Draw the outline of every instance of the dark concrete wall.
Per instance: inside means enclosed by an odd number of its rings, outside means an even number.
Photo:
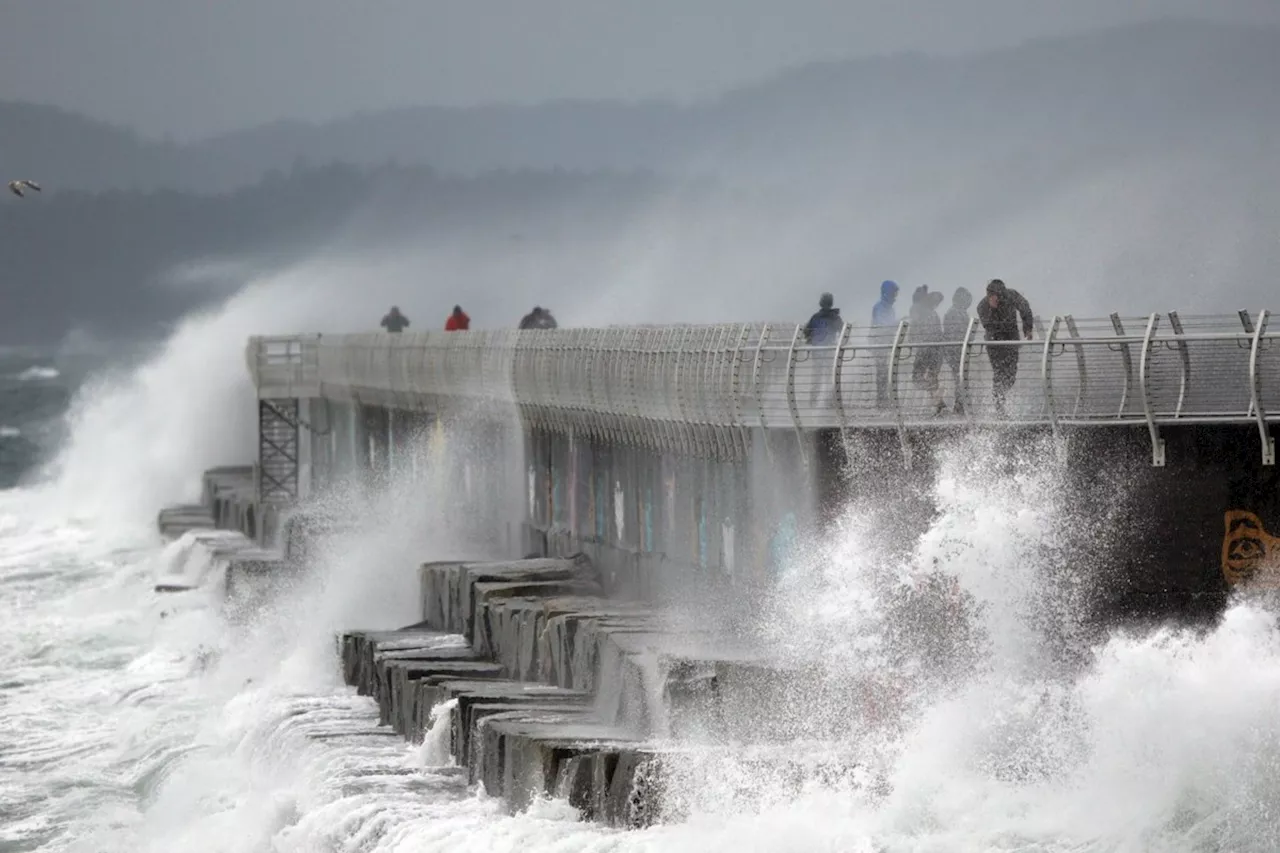
[[[1167,464],[1154,467],[1150,437],[1145,427],[1089,428],[1063,433],[1060,457],[1045,451],[1050,434],[1045,428],[1004,429],[995,443],[1008,458],[989,460],[987,473],[997,483],[1020,464],[1058,465],[1069,511],[1053,534],[1055,558],[1073,571],[1084,573],[1093,587],[1091,614],[1102,622],[1175,616],[1196,622],[1219,613],[1231,584],[1252,577],[1255,584],[1280,585],[1280,540],[1269,531],[1280,530],[1280,474],[1274,466],[1263,466],[1257,427],[1187,426],[1162,429]],[[858,432],[842,442],[838,434],[825,436],[821,444],[842,476],[817,483],[825,507],[875,502],[889,521],[882,545],[914,542],[934,517],[931,490],[937,475],[937,455],[947,439],[939,430],[909,436],[912,464],[908,470],[896,430]],[[1223,552],[1229,524],[1231,529],[1227,560]]]

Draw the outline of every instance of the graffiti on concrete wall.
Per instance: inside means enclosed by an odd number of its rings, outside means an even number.
[[[1241,510],[1231,510],[1224,514],[1224,534],[1221,558],[1222,570],[1228,585],[1246,584],[1271,587],[1280,586],[1280,538],[1273,536],[1266,531],[1260,518],[1252,512]]]

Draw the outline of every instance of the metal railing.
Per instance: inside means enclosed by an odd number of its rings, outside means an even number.
[[[319,396],[320,378],[318,356],[320,335],[294,335],[290,336],[258,336],[250,338],[246,351],[247,364],[260,398],[291,399]]]
[[[1268,331],[1269,311],[1234,315],[1182,317],[1176,313],[1080,320],[1067,315],[1037,322],[1033,340],[985,341],[980,324],[971,319],[962,339],[923,341],[906,320],[893,327],[844,326],[834,344],[808,346],[801,325],[777,323],[451,333],[358,334],[333,337],[255,338],[250,345],[250,365],[262,396],[277,395],[282,388],[313,389],[315,395],[438,411],[465,403],[515,407],[530,425],[550,430],[577,430],[611,442],[731,457],[745,451],[747,429],[894,429],[906,450],[908,429],[995,424],[1043,424],[1055,433],[1072,426],[1131,425],[1149,430],[1155,465],[1164,464],[1160,427],[1172,424],[1257,424],[1264,465],[1274,464],[1274,444],[1267,426],[1280,419],[1280,333]],[[992,356],[1000,350],[1013,350],[1017,373],[1000,406],[994,396]]]

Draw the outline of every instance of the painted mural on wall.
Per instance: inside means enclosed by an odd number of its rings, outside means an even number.
[[[1231,510],[1224,514],[1224,534],[1221,558],[1222,570],[1228,585],[1247,584],[1253,586],[1280,587],[1280,537],[1273,536],[1266,531],[1260,518],[1254,513],[1242,510]]]

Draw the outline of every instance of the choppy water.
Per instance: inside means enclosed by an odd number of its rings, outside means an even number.
[[[20,433],[0,436],[8,489],[0,493],[0,607],[6,636],[0,647],[0,851],[402,851],[1075,851],[1273,851],[1280,828],[1280,639],[1272,612],[1239,604],[1213,632],[1110,639],[1070,675],[1045,671],[1044,616],[1035,607],[1056,512],[1043,476],[1029,475],[998,494],[976,487],[963,461],[949,465],[937,486],[941,517],[902,568],[877,562],[856,512],[840,539],[800,560],[779,590],[772,624],[779,649],[829,649],[832,679],[888,667],[898,635],[888,623],[885,592],[914,567],[942,563],[968,593],[984,603],[982,665],[916,701],[896,725],[851,733],[839,749],[865,753],[889,784],[877,794],[816,778],[798,792],[732,772],[732,762],[679,792],[693,816],[683,823],[628,834],[578,822],[566,805],[547,801],[516,817],[466,785],[455,768],[426,766],[439,754],[378,733],[374,708],[341,685],[333,661],[332,631],[345,626],[388,627],[414,621],[412,563],[447,549],[448,531],[412,508],[429,505],[433,483],[398,486],[368,507],[369,530],[331,555],[304,596],[251,625],[228,625],[208,592],[159,596],[151,588],[159,545],[151,523],[159,505],[191,497],[200,469],[249,457],[251,395],[243,369],[242,342],[262,314],[261,295],[247,294],[222,313],[192,321],[149,363],[86,386],[63,421],[60,415],[83,371],[31,372],[50,363],[0,365],[0,423]],[[18,473],[39,460],[43,447],[52,454],[49,465],[20,487]],[[731,794],[730,783],[757,789],[749,809]],[[828,592],[820,601],[804,592],[815,582]],[[2,449],[20,436],[31,448]]]

